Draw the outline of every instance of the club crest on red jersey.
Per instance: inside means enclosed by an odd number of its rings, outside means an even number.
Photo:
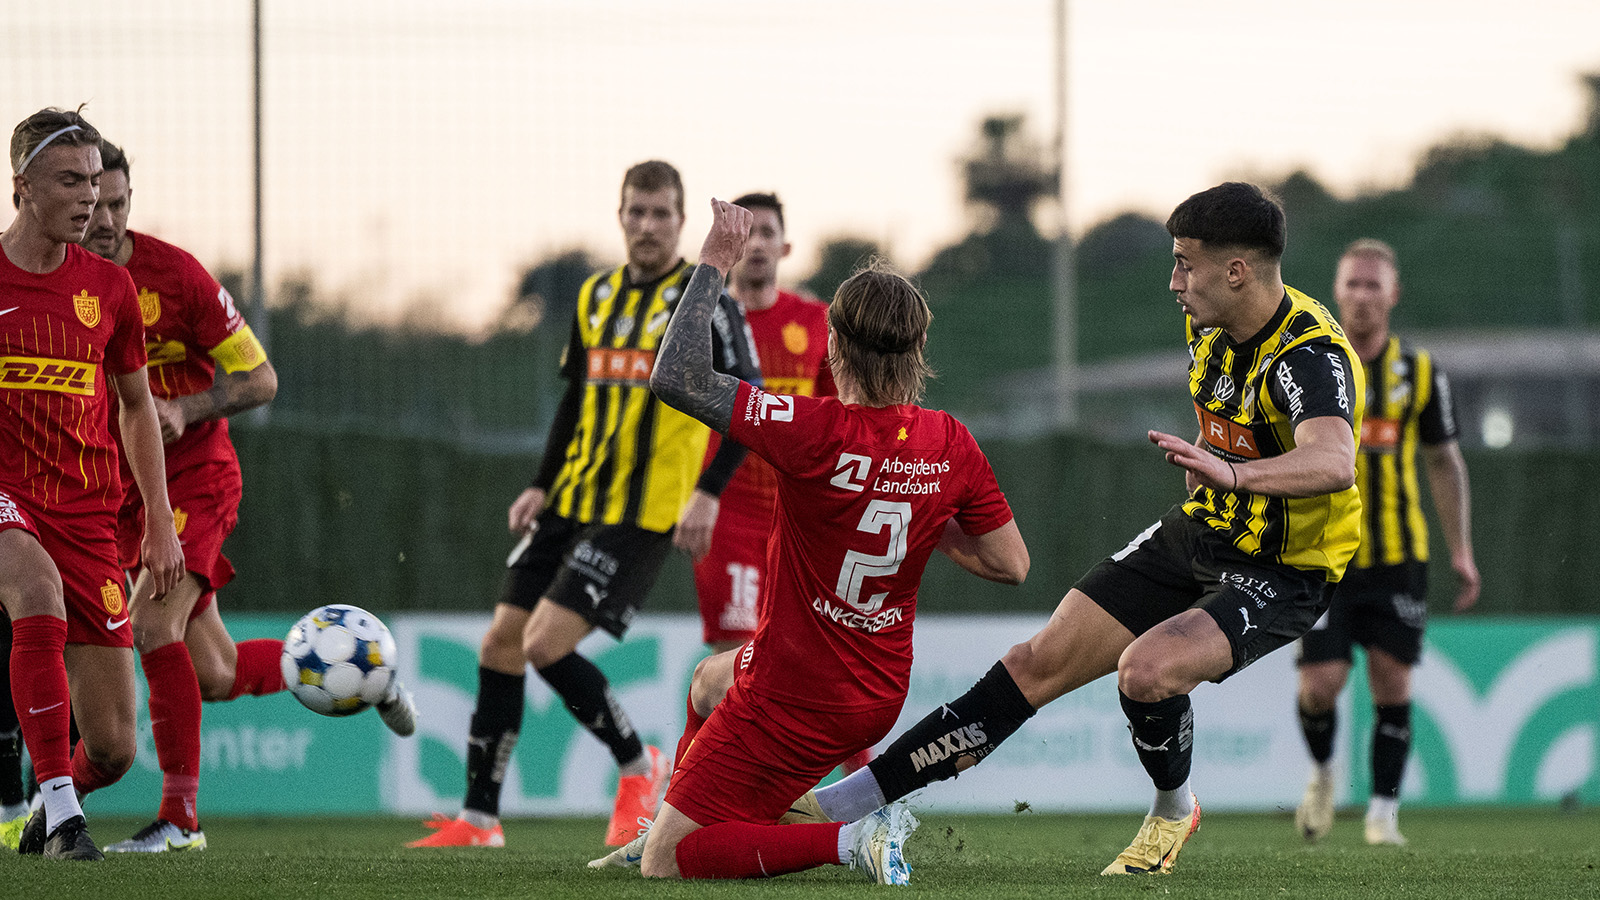
[[[108,578],[100,590],[101,598],[103,607],[109,615],[115,616],[121,613],[125,607],[125,602],[122,587]]]
[[[83,290],[72,298],[74,311],[77,317],[85,327],[92,328],[98,325],[101,320],[101,310],[98,296],[89,296],[86,290]]]
[[[797,322],[791,321],[781,328],[781,338],[786,349],[792,354],[798,356],[803,355],[809,347],[809,332],[804,326]]]
[[[155,324],[161,316],[161,299],[159,293],[145,288],[141,288],[138,295],[138,299],[142,322],[147,327]]]

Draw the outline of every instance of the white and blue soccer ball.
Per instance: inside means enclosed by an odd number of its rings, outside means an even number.
[[[384,699],[395,677],[396,645],[387,627],[372,613],[351,605],[329,604],[310,611],[295,624],[286,637],[280,661],[285,684],[299,702],[316,713],[335,717],[357,714]]]

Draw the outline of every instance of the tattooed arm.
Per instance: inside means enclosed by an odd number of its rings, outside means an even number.
[[[224,372],[220,369],[216,372],[213,385],[207,390],[169,400],[153,397],[164,442],[171,443],[183,435],[190,424],[225,417],[263,405],[274,398],[277,388],[277,375],[270,362],[263,361],[257,366],[247,371]]]
[[[748,210],[717,200],[712,201],[713,223],[700,252],[699,264],[670,322],[660,348],[650,382],[652,389],[663,402],[697,419],[724,434],[729,426],[740,379],[713,369],[712,319],[728,273],[741,256],[754,217]]]

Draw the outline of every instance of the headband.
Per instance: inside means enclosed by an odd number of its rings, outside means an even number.
[[[50,134],[41,141],[24,160],[15,173],[21,176],[33,159],[55,139],[70,132],[82,130],[81,126],[76,124],[64,127]]]

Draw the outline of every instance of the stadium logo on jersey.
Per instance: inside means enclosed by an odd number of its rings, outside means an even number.
[[[148,327],[154,324],[159,320],[161,313],[161,299],[159,293],[141,287],[137,296],[143,324]]]
[[[804,326],[797,322],[791,321],[781,328],[781,335],[784,346],[791,354],[798,356],[804,354],[809,346],[809,332]]]
[[[52,391],[83,396],[95,396],[99,367],[92,363],[30,357],[0,357],[0,388]]]
[[[102,606],[109,615],[114,616],[121,614],[125,607],[125,601],[122,587],[108,578],[105,584],[101,586],[100,591]]]
[[[602,283],[595,288],[593,295],[596,300],[603,301],[609,299],[613,293],[613,287],[608,283]]]
[[[85,327],[92,328],[98,325],[101,320],[101,311],[98,297],[88,295],[86,290],[82,290],[79,294],[72,298],[74,311],[80,321]]]
[[[681,289],[676,286],[665,289],[662,293],[662,299],[669,304],[677,300],[681,294]]]
[[[588,368],[588,380],[595,383],[612,384],[647,385],[654,365],[655,355],[653,351],[633,349],[592,348],[587,352]]]

